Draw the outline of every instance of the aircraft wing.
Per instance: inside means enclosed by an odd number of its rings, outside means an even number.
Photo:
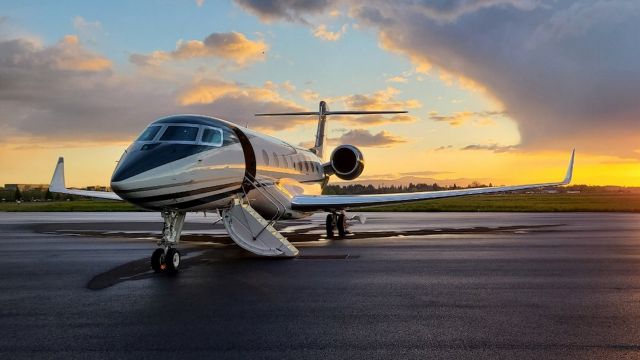
[[[60,157],[56,166],[51,182],[49,186],[49,191],[53,193],[58,193],[82,196],[104,199],[115,200],[123,200],[118,195],[112,192],[100,191],[94,191],[71,189],[66,188],[65,184],[64,167],[64,159]]]
[[[550,186],[566,185],[571,182],[575,153],[575,148],[572,153],[567,171],[564,179],[559,182],[493,187],[461,189],[441,191],[437,191],[406,193],[383,194],[361,195],[297,195],[292,198],[292,209],[302,211],[325,210],[336,210],[357,207],[361,207],[382,206],[400,203],[469,195],[486,194],[545,187]]]

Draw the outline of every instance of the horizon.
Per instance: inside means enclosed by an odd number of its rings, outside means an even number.
[[[423,3],[340,0],[277,2],[187,0],[173,3],[146,1],[99,4],[70,1],[63,4],[8,0],[0,14],[0,145],[0,184],[49,182],[59,156],[65,157],[68,186],[108,186],[113,168],[128,144],[154,119],[177,113],[196,113],[218,117],[301,146],[314,139],[317,117],[255,118],[253,113],[316,110],[320,100],[326,100],[332,110],[406,110],[410,113],[388,116],[329,117],[327,133],[330,147],[344,143],[360,147],[366,160],[365,172],[355,182],[409,175],[437,180],[462,179],[497,184],[543,182],[562,179],[572,148],[577,152],[573,184],[640,187],[640,102],[636,101],[640,88],[640,46],[634,36],[639,29],[640,3],[586,1],[561,3],[521,1]]]

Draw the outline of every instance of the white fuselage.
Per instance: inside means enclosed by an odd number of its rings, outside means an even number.
[[[124,154],[114,172],[111,184],[114,191],[122,198],[140,207],[152,210],[204,211],[221,209],[229,206],[238,195],[246,196],[252,207],[266,218],[298,218],[308,215],[291,209],[291,198],[295,195],[305,194],[314,195],[320,194],[327,178],[323,170],[322,161],[311,151],[297,147],[275,138],[217,119],[201,116],[181,115],[161,119],[151,124],[154,135],[134,142]],[[217,136],[219,128],[225,142],[213,144],[205,142],[205,129],[215,130]],[[168,134],[179,130],[194,138],[173,140]]]

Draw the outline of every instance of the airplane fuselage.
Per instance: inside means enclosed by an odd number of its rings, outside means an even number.
[[[327,179],[321,159],[312,152],[267,135],[219,119],[196,115],[177,115],[163,118],[151,123],[139,138],[127,148],[114,171],[111,181],[112,190],[125,200],[145,209],[154,210],[200,211],[213,210],[228,207],[237,195],[246,193],[251,206],[264,217],[300,218],[309,214],[291,210],[291,197],[302,194],[319,195]]]

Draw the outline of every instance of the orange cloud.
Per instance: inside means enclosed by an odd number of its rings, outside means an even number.
[[[264,88],[257,87],[243,86],[234,83],[216,80],[203,80],[186,88],[178,95],[178,102],[184,106],[196,104],[210,104],[223,97],[231,97],[244,96],[252,98],[257,101],[284,101],[276,91],[267,83]]]
[[[419,101],[414,99],[406,100],[399,100],[394,97],[400,93],[400,91],[393,87],[388,87],[387,89],[378,91],[371,94],[358,94],[340,98],[349,109],[376,110],[396,110],[420,108],[422,105]]]
[[[488,126],[495,125],[495,121],[490,117],[497,116],[504,116],[506,112],[500,111],[482,111],[478,112],[466,111],[458,112],[451,115],[440,115],[436,112],[430,112],[429,117],[431,120],[441,122],[446,122],[453,127],[459,127],[471,121],[475,126]]]
[[[317,101],[319,98],[319,93],[309,89],[305,89],[301,94],[301,96],[304,100],[309,101]]]
[[[148,54],[132,54],[129,58],[131,62],[141,66],[158,65],[169,60],[185,60],[197,58],[216,57],[232,61],[239,65],[243,65],[254,61],[263,60],[268,47],[266,43],[262,40],[250,40],[244,34],[237,32],[231,32],[227,33],[212,33],[202,41],[198,40],[181,40],[177,42],[176,50],[168,52],[158,50]]]
[[[81,71],[94,72],[107,70],[111,68],[112,64],[110,60],[97,54],[91,52],[81,47],[78,37],[75,35],[66,35],[53,49],[53,60],[55,63],[57,68],[62,70]]]
[[[390,52],[403,55],[408,56],[410,60],[416,67],[416,72],[424,74],[428,74],[431,69],[433,65],[430,60],[423,56],[418,52],[412,53],[407,52],[402,49],[398,47],[388,34],[381,30],[379,33],[379,46],[383,49]]]
[[[338,144],[347,144],[364,147],[389,147],[408,142],[407,140],[401,137],[394,135],[387,131],[381,131],[375,134],[366,129],[354,129],[346,132],[338,138],[328,138],[329,144],[337,145]]]
[[[336,41],[340,39],[346,32],[347,28],[346,24],[342,26],[340,30],[335,32],[332,32],[328,30],[326,25],[322,24],[312,30],[312,33],[315,37],[325,41]]]

